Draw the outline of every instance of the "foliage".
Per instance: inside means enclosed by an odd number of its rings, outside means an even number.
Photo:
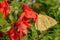
[[[2,28],[0,27],[0,32],[1,31],[6,32],[4,31],[8,31],[6,29],[8,28],[9,29],[10,26],[9,23],[10,24],[14,22],[18,19],[19,15],[21,15],[22,11],[22,5],[25,4],[30,5],[28,6],[36,12],[36,13],[50,16],[54,18],[56,21],[57,19],[58,24],[51,28],[46,31],[45,31],[41,33],[38,31],[37,31],[33,22],[31,22],[33,26],[32,27],[28,29],[28,36],[24,35],[25,40],[60,40],[60,1],[58,0],[32,0],[34,1],[30,0],[31,1],[25,0],[10,0],[8,1],[10,9],[9,15],[6,17],[6,20],[1,19],[1,18],[1,14],[0,17],[1,21],[0,19],[0,25],[1,27],[3,24],[3,23],[7,25]],[[2,34],[2,38],[1,36],[0,40],[9,40],[9,36],[4,34]],[[5,27],[7,26],[8,24],[9,26],[9,27]],[[6,23],[6,21],[7,21],[7,22]]]

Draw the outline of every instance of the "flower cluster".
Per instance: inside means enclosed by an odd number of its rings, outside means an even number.
[[[33,22],[35,22],[37,17],[36,18],[36,14],[33,10],[32,12],[32,8],[31,10],[27,5],[23,5],[22,10],[23,8],[23,11],[21,15],[18,19],[14,24],[12,24],[11,28],[8,32],[4,33],[10,36],[10,40],[18,40],[18,36],[20,36],[20,40],[24,40],[23,35],[23,34],[27,35],[27,28],[29,28],[33,25],[30,24],[28,19],[31,18]],[[2,1],[4,2],[0,2],[0,12],[2,12],[2,18],[5,18],[9,13],[9,7],[7,1],[7,0]],[[16,25],[18,29],[19,30],[15,30],[15,26],[13,25]]]
[[[4,18],[8,15],[9,11],[9,7],[7,1],[7,0],[2,1],[4,2],[0,2],[0,12],[2,12],[2,18]]]
[[[17,28],[18,26],[18,30],[20,37],[20,39],[23,40],[23,34],[26,34],[27,36],[27,28],[29,28],[33,25],[29,24],[29,20],[27,19],[31,18],[33,21],[34,23],[36,20],[36,13],[30,9],[27,5],[23,5],[23,12],[19,18],[16,22]]]

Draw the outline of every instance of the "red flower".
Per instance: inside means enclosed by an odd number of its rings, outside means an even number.
[[[4,18],[8,15],[9,11],[9,9],[8,5],[7,0],[2,1],[4,2],[0,2],[0,12],[2,12],[2,18]],[[2,34],[3,32],[0,31],[0,35],[1,33],[0,37]]]
[[[20,36],[20,40],[25,40],[23,38],[23,34],[26,34],[27,36],[27,28],[29,28],[33,25],[30,24],[28,19],[31,18],[33,22],[35,22],[37,17],[36,18],[36,14],[33,10],[32,12],[32,8],[31,10],[27,5],[23,5],[23,12],[19,18],[8,32],[4,33],[7,34],[10,36],[10,40],[18,40],[18,36],[17,32],[14,27],[15,24],[16,24],[16,25],[18,28],[18,32]],[[2,18],[5,18],[8,14],[9,10],[7,2],[7,0],[2,1],[4,2],[0,2],[0,10],[2,13]]]
[[[0,12],[2,12],[2,18],[4,18],[8,15],[9,11],[9,9],[8,5],[7,0],[2,1],[4,2],[0,2]]]
[[[13,25],[12,27],[9,31],[4,34],[6,34],[10,36],[10,40],[18,40],[18,34]]]
[[[37,19],[36,14],[33,10],[32,12],[32,8],[31,10],[27,5],[23,5],[23,10],[25,13],[25,17],[28,18],[32,18],[33,21],[36,22],[36,17]]]
[[[18,40],[18,35],[13,25],[12,27],[9,34],[10,36],[10,40]]]
[[[36,14],[33,10],[32,12],[32,8],[31,10],[27,5],[23,5],[23,12],[19,18],[16,22],[17,28],[18,26],[18,31],[20,34],[20,40],[25,40],[23,38],[23,34],[26,34],[27,36],[27,28],[30,28],[31,26],[31,24],[29,24],[29,20],[27,19],[31,18],[35,23],[37,16],[36,18]]]

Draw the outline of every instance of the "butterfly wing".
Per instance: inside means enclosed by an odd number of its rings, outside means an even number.
[[[36,25],[38,30],[41,32],[46,30],[57,24],[57,21],[51,17],[47,16],[48,15],[43,15],[39,14],[37,18]]]

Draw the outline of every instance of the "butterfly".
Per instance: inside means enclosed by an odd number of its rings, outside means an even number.
[[[39,30],[41,32],[45,31],[57,24],[57,21],[53,18],[49,16],[40,14],[37,16],[36,27],[37,25],[37,30]]]

